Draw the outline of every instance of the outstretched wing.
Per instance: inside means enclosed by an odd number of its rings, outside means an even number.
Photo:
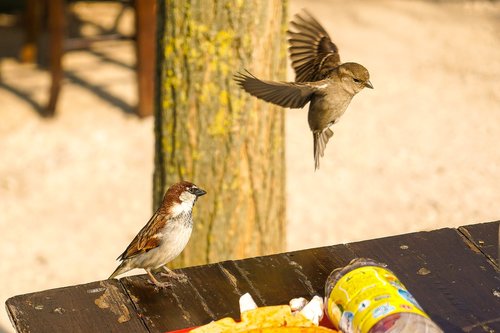
[[[302,14],[297,14],[294,19],[290,23],[295,31],[287,31],[289,38],[288,40],[290,45],[289,50],[292,66],[295,70],[297,82],[308,82],[321,80],[325,78],[332,70],[340,65],[340,58],[337,47],[331,40],[328,34],[316,19],[308,12],[308,11],[304,10]]]
[[[237,83],[247,92],[252,95],[263,100],[283,107],[296,108],[302,108],[310,101],[312,94],[318,90],[314,85],[305,83],[264,81],[259,79],[247,71],[246,73],[237,73],[234,78]]]

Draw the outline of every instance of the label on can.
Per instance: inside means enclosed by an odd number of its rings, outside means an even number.
[[[390,315],[397,313],[414,313],[428,318],[414,298],[392,272],[382,267],[372,266],[366,266],[352,270],[339,279],[327,297],[327,312],[334,325],[346,333],[366,333],[378,322],[382,319]]]

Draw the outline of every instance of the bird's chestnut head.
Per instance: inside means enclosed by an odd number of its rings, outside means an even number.
[[[166,209],[170,211],[176,215],[185,211],[190,211],[197,199],[199,197],[207,193],[205,191],[194,184],[190,182],[186,181],[182,181],[172,185],[167,191],[163,200],[163,205]]]

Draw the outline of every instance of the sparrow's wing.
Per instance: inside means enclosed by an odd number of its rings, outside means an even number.
[[[335,68],[341,64],[337,46],[331,40],[328,34],[316,19],[308,12],[308,11],[304,10],[302,14],[297,14],[290,24],[296,31],[288,31],[289,50],[292,66],[295,70],[297,82],[308,82],[322,80]]]
[[[161,214],[157,211],[151,218],[148,223],[144,226],[132,241],[127,248],[118,258],[118,260],[124,260],[139,254],[146,252],[159,246],[160,244],[160,230],[164,227],[167,222],[168,218],[165,214]]]
[[[319,164],[320,157],[324,157],[324,152],[327,143],[334,133],[333,132],[330,128],[326,128],[325,130],[316,132],[313,133],[314,148],[315,170],[319,169],[319,168],[320,162]]]
[[[252,75],[252,74],[248,72],[246,73],[237,73],[234,78],[238,85],[239,85],[248,93],[256,97],[277,105],[284,107],[295,108],[301,108],[309,102],[313,93],[320,90],[315,85],[307,83],[294,83],[267,81],[261,80]]]

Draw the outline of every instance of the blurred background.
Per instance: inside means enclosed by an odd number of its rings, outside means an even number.
[[[288,251],[411,232],[497,220],[500,216],[500,85],[500,3],[489,1],[392,1],[290,0],[289,17],[306,7],[323,24],[338,47],[343,61],[355,61],[368,67],[375,90],[362,90],[335,128],[335,136],[327,148],[319,171],[313,173],[312,142],[305,110],[288,110],[286,115]],[[54,117],[46,119],[53,80],[51,57],[50,26],[43,11],[35,32],[29,23],[34,20],[19,1],[0,0],[0,282],[0,301],[18,294],[105,279],[116,266],[115,259],[152,214],[152,182],[154,147],[153,117],[139,111],[135,21],[137,8],[118,2],[73,2],[64,11],[67,22],[65,34],[77,42],[61,58],[62,77]],[[5,312],[0,310],[0,333],[12,330]]]

